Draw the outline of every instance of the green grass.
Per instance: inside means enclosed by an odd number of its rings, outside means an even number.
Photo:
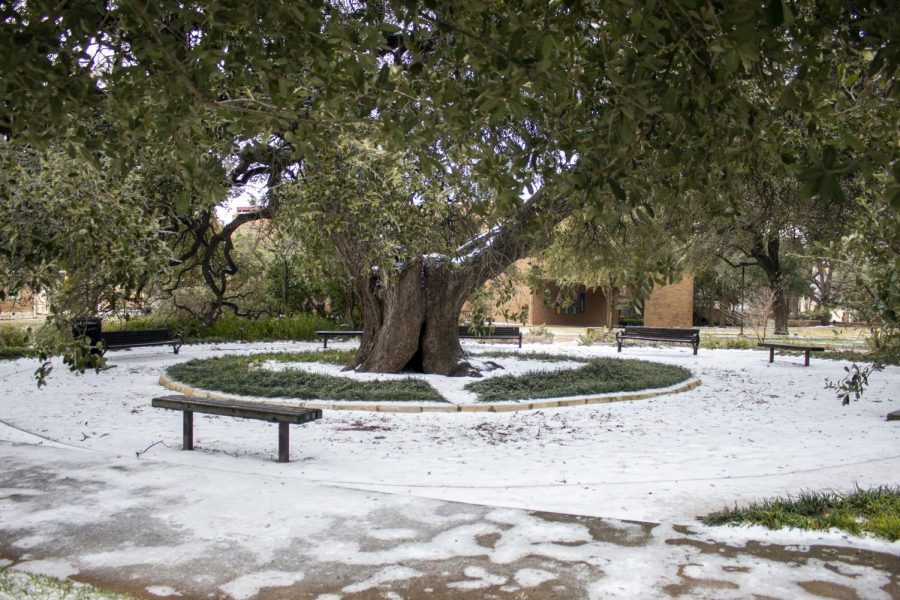
[[[859,489],[847,494],[831,493],[801,492],[798,497],[778,498],[770,499],[741,508],[725,509],[706,516],[701,520],[708,525],[762,525],[771,529],[794,528],[809,530],[825,530],[834,528],[856,535],[869,534],[892,541],[900,541],[900,487],[884,486],[866,490]]]
[[[411,378],[385,381],[360,381],[349,378],[312,373],[298,369],[275,371],[260,368],[260,364],[266,360],[266,355],[255,355],[251,357],[237,356],[194,360],[170,367],[166,372],[174,380],[202,389],[258,397],[281,397],[285,398],[360,401],[445,401],[437,391],[424,381]]]
[[[134,600],[133,596],[102,590],[86,584],[67,580],[61,580],[51,577],[20,572],[6,568],[0,568],[0,597],[23,599],[60,600]]]
[[[480,402],[534,399],[634,391],[665,387],[687,380],[692,376],[689,370],[681,367],[646,361],[608,358],[592,360],[584,366],[576,369],[566,369],[547,372],[532,372],[521,375],[499,376],[468,384],[465,389],[477,393]]]

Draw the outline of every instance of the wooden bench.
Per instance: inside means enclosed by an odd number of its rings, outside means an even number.
[[[193,412],[277,422],[279,425],[279,435],[278,462],[289,462],[289,425],[306,423],[323,418],[321,410],[278,405],[264,404],[245,401],[199,398],[180,395],[171,395],[152,399],[152,407],[183,411],[183,450],[193,450]]]
[[[100,318],[78,319],[73,323],[72,330],[73,337],[77,338],[83,336],[89,338],[92,348],[91,352],[97,354],[103,354],[110,349],[163,345],[172,345],[175,354],[178,354],[180,348],[183,344],[183,340],[180,335],[174,335],[167,329],[102,331]]]
[[[617,351],[621,353],[622,347],[622,342],[627,339],[691,344],[693,348],[693,354],[697,355],[700,339],[700,334],[698,329],[675,328],[657,328],[638,326],[627,326],[623,329],[616,332]]]
[[[802,351],[804,354],[804,366],[809,366],[811,352],[825,351],[825,347],[806,346],[778,343],[767,343],[757,343],[758,347],[769,349],[769,363],[774,362],[774,357],[775,349],[794,351]]]
[[[183,341],[180,335],[174,335],[167,329],[151,329],[147,330],[125,330],[101,332],[100,339],[103,343],[104,348],[102,352],[112,349],[164,345],[172,345],[175,354],[178,354]]]
[[[513,326],[495,326],[487,327],[482,331],[476,331],[467,326],[459,326],[458,333],[460,338],[487,339],[502,339],[517,340],[521,349],[522,345],[522,334],[519,327]],[[361,337],[364,332],[356,330],[321,330],[316,332],[316,336],[323,339],[323,348],[327,348],[328,339],[338,337]]]
[[[316,336],[323,338],[323,348],[327,348],[328,339],[335,337],[361,337],[364,332],[360,330],[320,330],[316,332]]]
[[[474,330],[468,326],[460,326],[458,330],[459,338],[474,339],[498,339],[517,340],[520,349],[522,346],[523,336],[519,327],[515,326],[486,326],[481,330]]]

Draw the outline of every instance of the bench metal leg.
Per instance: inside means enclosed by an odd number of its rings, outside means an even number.
[[[183,413],[183,450],[193,450],[193,411],[184,410]]]
[[[769,363],[773,363],[774,361],[774,353],[775,349],[773,348],[769,348]]]
[[[327,336],[323,336],[323,349],[327,349],[328,336],[326,335]]]
[[[810,351],[808,350],[807,349],[804,353],[805,358],[805,362],[804,366],[807,366],[808,368],[810,361]]]
[[[285,422],[279,422],[279,451],[278,462],[289,462],[289,423]]]

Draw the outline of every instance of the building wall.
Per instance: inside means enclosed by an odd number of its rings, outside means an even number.
[[[574,307],[555,305],[547,306],[541,296],[532,294],[529,315],[529,325],[538,325],[572,326],[585,327],[598,327],[606,325],[607,300],[601,292],[587,290],[581,287],[576,293]],[[559,287],[549,284],[550,298],[555,297]]]
[[[693,301],[694,279],[692,275],[685,275],[682,280],[671,285],[653,287],[653,291],[644,303],[644,326],[651,327],[691,327],[693,323]]]

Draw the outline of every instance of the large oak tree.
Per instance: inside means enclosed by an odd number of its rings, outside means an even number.
[[[365,369],[388,371],[413,366],[440,373],[455,373],[463,360],[454,325],[464,299],[478,284],[549,241],[553,228],[575,208],[590,206],[603,213],[608,193],[631,204],[677,204],[688,192],[702,194],[746,160],[746,149],[757,142],[756,117],[791,104],[809,121],[833,118],[829,104],[841,66],[833,57],[852,53],[865,57],[864,77],[893,79],[896,68],[896,7],[878,2],[709,2],[702,0],[645,2],[418,2],[414,1],[273,3],[262,0],[146,3],[140,0],[51,2],[27,1],[0,7],[0,129],[13,143],[66,146],[83,160],[122,173],[141,167],[139,148],[167,155],[181,184],[170,200],[192,227],[231,187],[261,176],[269,188],[260,211],[241,219],[276,218],[280,209],[304,210],[316,192],[316,176],[344,176],[347,190],[359,189],[352,170],[317,168],[337,142],[346,149],[355,136],[369,140],[421,182],[448,207],[469,184],[479,191],[472,234],[448,253],[407,244],[394,259],[370,265],[371,243],[360,244],[359,225],[328,231],[363,300],[365,334],[357,361]],[[853,168],[879,174],[896,157],[896,146],[887,142],[853,150]],[[396,185],[383,189],[385,206],[404,214],[423,204],[415,193]],[[198,251],[225,249],[237,223],[197,244]],[[833,190],[834,166],[822,163],[813,193],[827,195]],[[344,193],[316,200],[335,203],[323,214],[340,218],[349,206]],[[307,192],[286,194],[288,181]],[[416,227],[416,220],[395,219],[405,228]],[[895,170],[888,193],[898,190]],[[876,115],[890,123],[890,110]]]

